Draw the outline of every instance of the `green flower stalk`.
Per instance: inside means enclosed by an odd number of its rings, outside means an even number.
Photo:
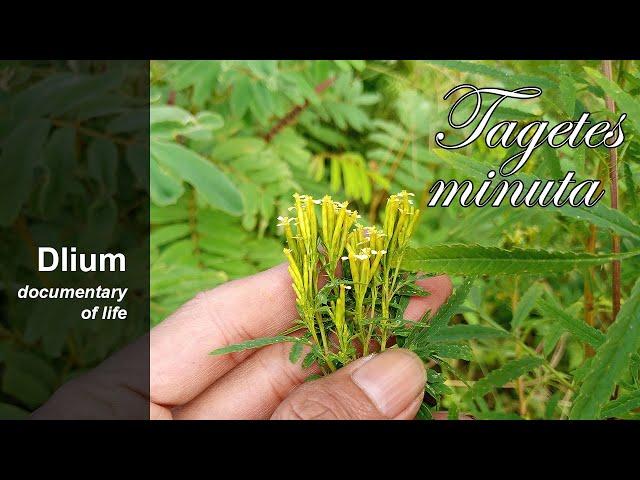
[[[337,337],[339,345],[339,357],[343,364],[348,362],[350,357],[354,352],[354,348],[351,343],[352,337],[347,324],[346,315],[346,291],[352,288],[342,283],[339,288],[339,295],[336,301],[332,303],[332,307],[330,314],[335,327],[335,333]]]
[[[382,262],[382,281],[381,304],[382,323],[381,328],[381,350],[384,350],[389,336],[388,323],[390,316],[390,305],[393,297],[397,292],[398,271],[406,248],[413,233],[421,212],[413,206],[413,194],[403,191],[398,194],[390,196],[386,205],[383,229],[385,239],[384,243],[387,253]]]

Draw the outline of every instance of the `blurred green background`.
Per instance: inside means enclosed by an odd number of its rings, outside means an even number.
[[[444,130],[452,141],[462,133],[448,128],[447,115],[451,102],[441,99],[449,89],[461,83],[510,88],[537,86],[543,90],[542,97],[524,102],[504,101],[492,121],[576,120],[586,110],[597,119],[612,118],[604,106],[605,91],[590,69],[600,69],[599,61],[336,61],[155,61],[151,63],[151,322],[156,325],[197,292],[285,261],[276,218],[287,210],[293,191],[351,201],[367,223],[378,222],[388,194],[404,189],[414,193],[424,211],[414,244],[475,243],[488,246],[542,248],[569,251],[610,251],[610,231],[539,208],[478,208],[424,208],[434,179],[470,178],[463,168],[444,163],[434,152],[434,133]],[[472,359],[451,360],[457,375],[445,372],[449,389],[443,407],[471,411],[480,418],[567,418],[572,392],[566,385],[579,380],[594,350],[536,308],[536,299],[549,294],[566,313],[604,332],[611,321],[610,266],[543,278],[528,276],[485,278],[477,282],[454,322],[501,327],[509,333],[505,337],[471,340]],[[640,119],[640,74],[636,61],[614,61],[614,79],[621,92],[614,92],[629,116],[624,125],[627,140],[619,150],[620,208],[635,222],[639,217],[637,184],[640,176],[638,130]],[[608,149],[539,148],[523,170],[548,179],[562,178],[567,170],[576,170],[578,180],[607,177]],[[542,369],[505,384],[472,403],[464,394],[469,384],[525,352],[541,356],[559,374],[555,376]],[[487,148],[481,140],[458,152],[494,169],[513,152]],[[623,262],[623,299],[640,273],[637,257]],[[621,390],[637,391],[639,362],[637,352]],[[622,238],[622,251],[639,247],[637,237]],[[618,416],[633,417],[632,407]]]

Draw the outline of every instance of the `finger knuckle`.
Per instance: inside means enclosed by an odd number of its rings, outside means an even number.
[[[295,395],[284,402],[276,413],[275,418],[282,419],[313,420],[333,420],[350,418],[344,407],[327,391],[313,392],[313,395]]]

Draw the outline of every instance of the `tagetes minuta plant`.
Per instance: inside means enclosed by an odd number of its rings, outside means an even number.
[[[358,211],[349,208],[348,202],[337,202],[327,195],[320,199],[315,199],[308,195],[295,194],[290,216],[278,217],[287,245],[284,252],[289,264],[288,268],[299,314],[298,325],[284,334],[302,331],[302,338],[283,336],[270,339],[262,339],[239,345],[249,348],[287,340],[294,342],[291,358],[296,361],[305,343],[312,349],[303,362],[305,366],[317,362],[323,374],[333,371],[360,357],[368,355],[372,349],[385,350],[395,329],[403,327],[402,315],[406,302],[401,302],[399,297],[427,293],[415,285],[416,275],[401,271],[400,264],[420,216],[420,210],[414,206],[412,193],[403,191],[388,198],[381,227],[361,225]]]

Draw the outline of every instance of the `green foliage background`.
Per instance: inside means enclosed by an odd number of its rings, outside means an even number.
[[[148,239],[149,235],[148,116],[149,71],[146,61],[44,61],[0,61],[0,419],[22,419],[41,405],[63,384],[95,367],[105,358],[148,331]],[[95,287],[100,284],[105,287],[128,287],[130,291],[122,303],[129,315],[126,321],[85,321],[80,316],[81,309],[102,303],[98,301],[20,299],[17,292],[24,287]],[[38,246],[76,246],[79,252],[122,252],[127,258],[127,272],[38,272]]]
[[[640,246],[638,191],[640,142],[640,74],[637,61],[614,62],[614,83],[599,74],[600,62],[500,61],[339,61],[156,61],[151,64],[151,321],[155,325],[197,292],[285,261],[275,217],[285,212],[294,191],[320,196],[326,193],[353,203],[368,223],[378,222],[387,194],[404,189],[414,192],[424,212],[414,243],[422,247],[449,243],[478,244],[485,247],[520,248],[609,253],[612,231],[622,236],[622,252],[632,252]],[[447,366],[432,364],[431,374],[442,378],[434,408],[470,412],[480,418],[636,418],[639,405],[640,286],[633,287],[640,271],[638,256],[622,261],[623,310],[612,324],[610,266],[554,273],[484,276],[474,283],[467,297],[456,299],[449,334],[465,342],[465,348],[452,348]],[[533,101],[506,103],[497,110],[493,120],[548,120],[554,124],[590,111],[596,119],[610,118],[604,103],[605,92],[616,100],[619,112],[627,112],[626,140],[619,152],[621,214],[608,209],[608,194],[595,209],[487,208],[426,208],[427,192],[435,178],[474,179],[500,164],[509,152],[487,148],[480,140],[453,155],[439,155],[434,147],[434,133],[443,130],[452,137],[461,133],[449,130],[446,120],[449,104],[441,98],[452,87],[461,83],[512,88],[535,85],[543,89],[543,96]],[[569,170],[577,171],[577,179],[607,178],[608,149],[539,148],[526,166],[524,175],[558,180]],[[478,274],[478,262],[454,273]],[[474,251],[487,256],[482,265],[491,265],[490,248]]]

